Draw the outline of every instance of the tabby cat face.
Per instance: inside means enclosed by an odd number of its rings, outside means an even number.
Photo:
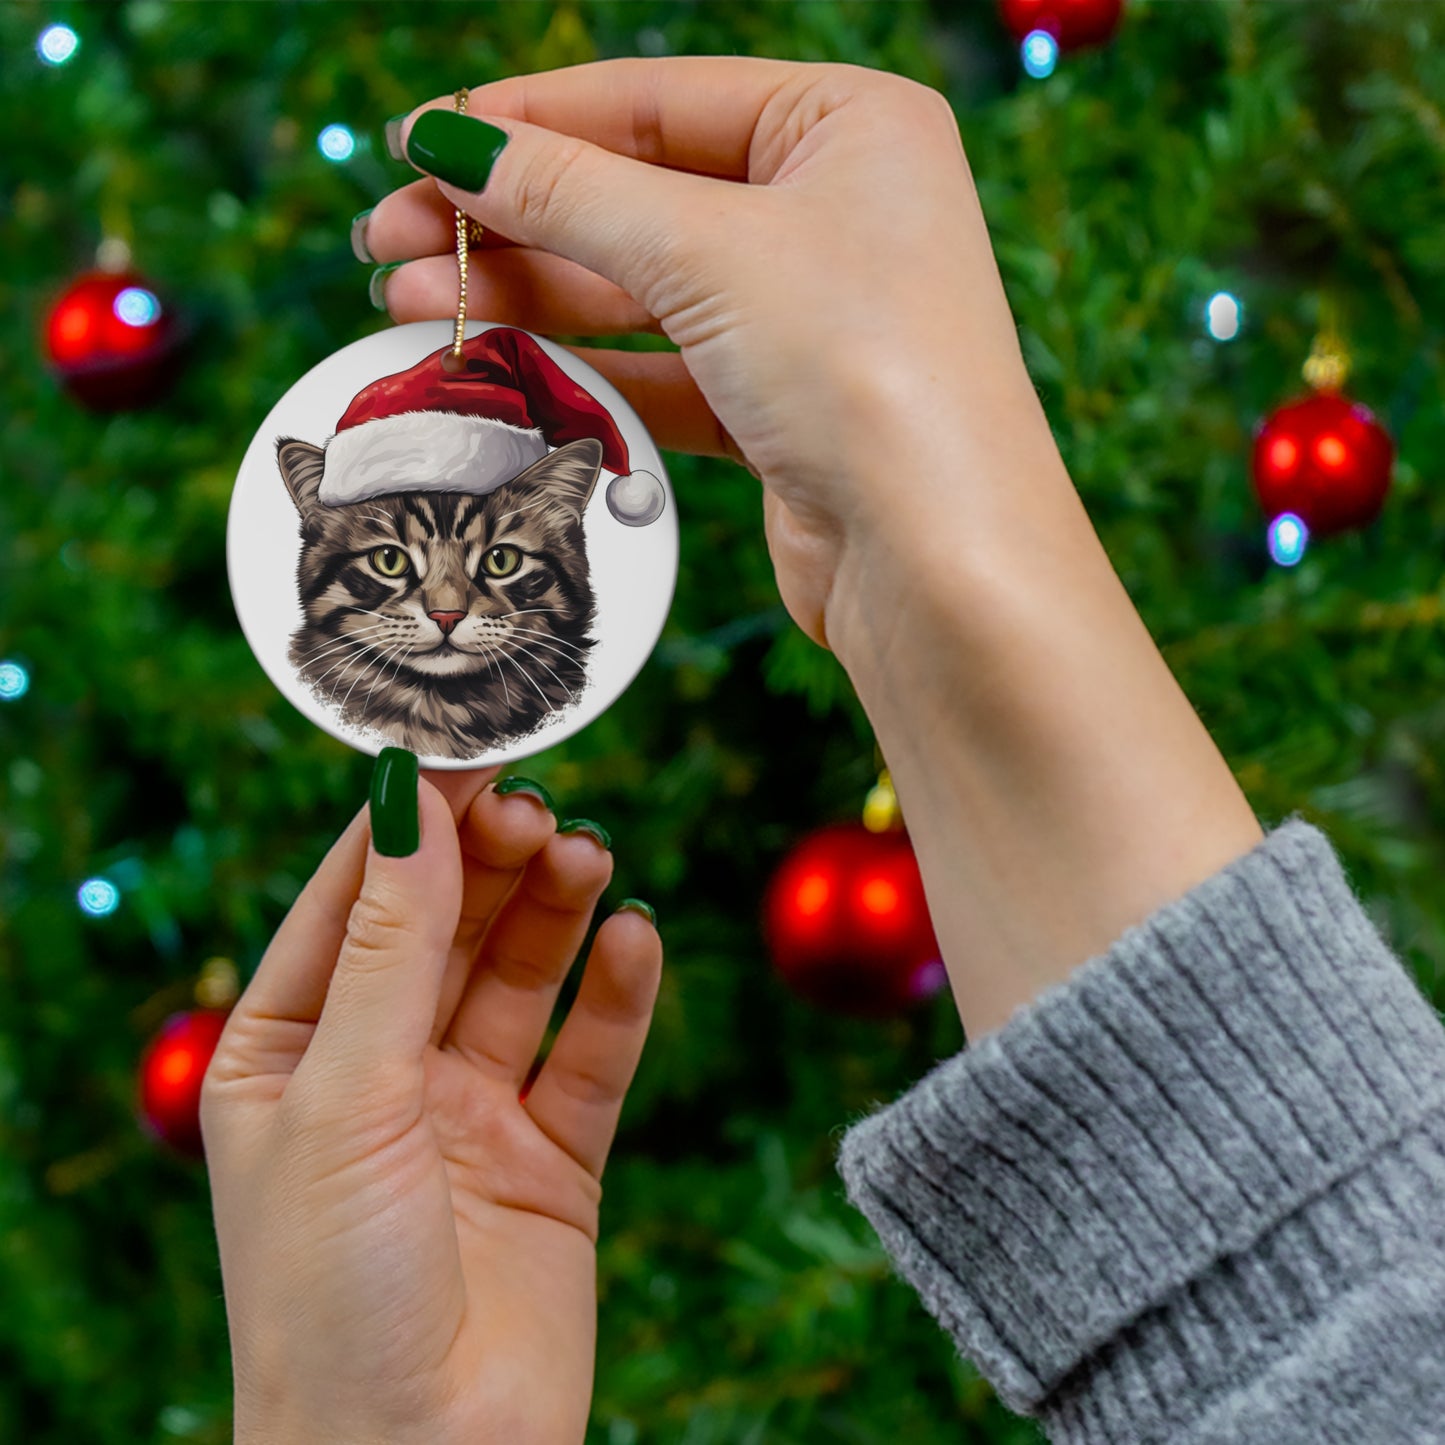
[[[583,685],[595,605],[584,546],[582,515],[600,474],[602,443],[586,438],[559,448],[510,481],[484,495],[450,492],[404,492],[332,507],[316,500],[325,453],[305,442],[282,441],[277,448],[282,474],[301,515],[302,551],[296,578],[305,621],[292,637],[291,662],[322,700],[339,707],[344,721],[382,732],[415,752],[461,758],[527,733],[576,699]]]

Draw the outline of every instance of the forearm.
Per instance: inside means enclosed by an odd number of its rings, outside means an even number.
[[[931,432],[909,457],[887,462],[890,477],[953,478],[951,502],[931,487],[929,505],[871,519],[866,533],[846,547],[828,611],[829,641],[850,673],[888,762],[921,867],[934,924],[966,1031],[977,1039],[1120,935],[1254,846],[1262,832],[1228,766],[1173,677],[1103,551],[1031,395],[1006,399],[986,438]]]

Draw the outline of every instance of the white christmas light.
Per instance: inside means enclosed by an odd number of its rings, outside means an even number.
[[[339,163],[350,159],[356,148],[355,136],[348,127],[338,124],[333,124],[325,127],[319,134],[317,143],[322,155],[332,162]]]
[[[1205,308],[1205,325],[1210,336],[1217,341],[1228,341],[1237,336],[1241,328],[1243,316],[1242,304],[1230,293],[1221,291],[1211,297]]]
[[[1308,528],[1302,519],[1293,513],[1285,512],[1276,517],[1270,524],[1268,532],[1268,546],[1271,557],[1278,565],[1289,567],[1297,564],[1303,557],[1309,538]]]
[[[29,690],[30,677],[24,666],[11,660],[0,661],[0,701],[7,702],[19,700]]]
[[[117,318],[127,325],[138,328],[150,325],[160,319],[161,307],[158,298],[149,290],[138,287],[127,287],[118,294],[113,304],[113,311]]]
[[[95,877],[84,881],[77,893],[77,899],[81,910],[91,917],[105,917],[114,912],[120,903],[120,891],[110,880],[100,877]]]
[[[1054,36],[1047,31],[1041,29],[1030,32],[1022,43],[1021,50],[1022,63],[1027,74],[1036,79],[1046,78],[1054,72],[1059,54],[1059,46]]]
[[[74,30],[64,24],[56,24],[48,27],[41,33],[36,44],[37,53],[42,61],[51,66],[61,66],[73,57],[79,46],[79,38]]]

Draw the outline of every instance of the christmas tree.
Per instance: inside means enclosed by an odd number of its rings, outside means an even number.
[[[1445,1000],[1445,646],[1444,349],[1445,10],[1361,1],[1292,5],[1133,0],[1111,42],[1057,55],[1019,47],[990,3],[637,3],[471,5],[127,2],[7,5],[0,12],[4,464],[0,496],[0,1201],[0,1439],[54,1445],[230,1441],[231,1383],[225,1317],[204,1166],[166,1150],[136,1120],[136,1062],[167,1016],[189,1007],[205,959],[234,958],[243,984],[296,891],[366,794],[371,761],[321,734],[281,700],[252,657],[232,613],[223,562],[227,503],[241,453],[274,400],[318,359],[383,325],[346,238],[351,216],[413,177],[380,143],[383,120],[461,85],[613,55],[742,53],[881,66],[940,88],[954,104],[1030,365],[1079,491],[1133,599],[1266,825],[1298,810],[1330,834],[1379,924],[1438,1004]],[[837,663],[794,629],[776,597],[754,478],[727,462],[668,456],[682,527],[682,578],[665,634],[640,679],[605,717],[520,769],[612,832],[618,866],[610,903],[634,893],[656,903],[669,959],[656,1021],[605,1182],[595,1440],[599,1445],[1032,1441],[891,1272],[872,1231],[846,1202],[832,1162],[839,1128],[900,1091],[964,1042],[948,995],[885,1022],[836,1016],[789,994],[768,965],[759,916],[769,877],[792,843],[828,821],[855,817],[878,766],[866,721]],[[1249,471],[1255,425],[1304,389],[1299,368],[1327,329],[1349,349],[1349,395],[1369,405],[1396,445],[1392,488],[1377,522],[1271,554]],[[132,324],[174,323],[173,377],[125,411],[91,411],[50,367],[46,317],[103,246],[107,263],[130,259]]]

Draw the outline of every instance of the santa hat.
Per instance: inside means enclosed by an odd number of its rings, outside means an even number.
[[[607,410],[553,361],[529,333],[510,327],[495,327],[463,343],[461,365],[453,372],[442,365],[452,348],[443,348],[405,371],[373,381],[353,398],[326,445],[318,499],[324,505],[344,505],[391,493],[418,491],[489,493],[547,455],[551,448],[589,436],[603,443],[602,467],[625,478],[631,473],[626,444]]]

